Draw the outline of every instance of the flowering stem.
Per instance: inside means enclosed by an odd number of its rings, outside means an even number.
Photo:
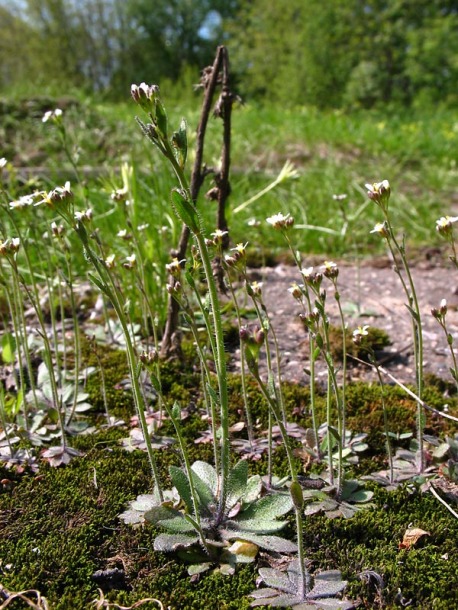
[[[242,395],[243,395],[245,413],[247,428],[248,439],[250,443],[250,447],[252,447],[253,437],[254,439],[253,430],[253,426],[250,408],[249,409],[246,383],[245,358],[245,347],[241,337],[239,343],[240,347],[240,359],[241,367],[240,371],[241,375]],[[227,272],[228,284],[232,299],[235,308],[238,326],[240,330],[242,325],[242,321],[240,309],[234,289],[228,273]]]
[[[423,389],[423,340],[420,309],[412,276],[405,253],[405,244],[399,244],[395,236],[386,209],[384,212],[388,231],[387,243],[393,258],[395,267],[395,271],[400,279],[404,291],[408,300],[408,308],[411,316],[413,333],[417,396],[422,399]],[[417,402],[417,439],[419,447],[419,461],[418,468],[420,473],[423,472],[425,464],[423,434],[424,423],[425,417],[424,410],[420,402]],[[402,266],[407,278],[407,283],[404,278],[398,265],[396,251],[401,258]]]
[[[205,275],[209,297],[212,323],[209,327],[209,321],[206,320],[209,336],[214,336],[213,346],[218,382],[220,409],[221,441],[221,481],[218,512],[217,520],[222,520],[228,491],[227,487],[230,463],[229,426],[227,376],[223,329],[220,305],[210,257],[204,236],[197,226],[192,231],[196,240]],[[191,200],[188,181],[183,170],[178,163],[168,140],[164,138],[159,148],[170,162],[186,197],[190,205],[194,207],[194,202]]]
[[[135,405],[139,419],[155,484],[162,502],[163,496],[158,469],[145,416],[144,401],[138,380],[138,376],[137,361],[129,330],[128,323],[123,307],[120,300],[119,290],[109,270],[103,263],[91,248],[87,232],[83,222],[77,221],[74,228],[83,245],[87,257],[92,264],[97,274],[97,279],[93,278],[96,284],[99,288],[108,298],[114,307],[123,331]]]
[[[310,373],[309,377],[310,399],[310,406],[312,421],[312,426],[316,443],[317,459],[321,461],[321,452],[318,434],[318,426],[316,412],[316,394],[315,371],[315,362],[317,357],[316,352],[316,344],[313,335],[309,333],[309,364]],[[298,252],[294,250],[286,230],[282,232],[286,240],[294,261],[300,274],[302,267],[300,256]],[[309,313],[312,311],[312,308],[310,296],[307,284],[304,284],[304,292],[307,302]],[[307,313],[304,304],[303,309],[305,314]],[[303,304],[302,297],[300,302]]]

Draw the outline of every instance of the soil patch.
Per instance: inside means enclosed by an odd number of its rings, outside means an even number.
[[[404,383],[415,383],[412,326],[400,280],[388,259],[380,259],[357,266],[339,262],[338,285],[349,330],[365,324],[387,331],[393,345],[378,355],[381,362],[391,374]],[[451,266],[437,264],[433,256],[432,260],[424,259],[414,265],[412,272],[421,311],[424,342],[424,361],[425,371],[445,379],[452,381],[449,370],[451,359],[443,330],[431,314],[431,307],[439,307],[441,299],[446,299],[448,306],[447,318],[448,330],[457,341],[458,337],[458,276]],[[252,273],[252,278],[263,282],[263,297],[278,339],[282,361],[282,379],[306,384],[309,378],[303,370],[309,366],[307,335],[299,318],[300,308],[288,289],[294,282],[301,283],[301,278],[296,268],[284,265],[279,265],[274,268],[264,268]],[[325,279],[322,286],[327,289],[327,309],[331,324],[340,324],[333,286]],[[368,366],[350,363],[348,373],[350,381],[375,378]],[[325,364],[321,361],[316,369],[318,378],[326,376]]]

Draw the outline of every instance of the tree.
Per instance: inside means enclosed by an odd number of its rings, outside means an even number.
[[[431,100],[444,99],[444,90],[451,101],[456,100],[456,88],[458,65],[458,37],[452,33],[457,32],[458,14],[453,0],[327,0],[280,0],[275,3],[268,3],[264,0],[252,0],[242,3],[237,21],[244,23],[244,28],[232,25],[229,45],[235,69],[241,74],[248,94],[265,96],[290,103],[306,103],[321,106],[339,106],[343,103],[370,106],[377,103],[399,102],[409,104],[420,94],[429,96]]]

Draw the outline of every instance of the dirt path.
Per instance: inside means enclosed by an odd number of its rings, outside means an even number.
[[[393,344],[382,353],[385,368],[401,381],[415,383],[411,319],[405,304],[406,300],[398,276],[392,269],[390,262],[386,259],[371,263],[363,263],[359,269],[354,266],[339,264],[340,271],[338,280],[342,306],[345,310],[348,327],[352,329],[365,324],[386,330]],[[438,266],[434,261],[422,260],[416,264],[412,271],[422,316],[424,344],[424,363],[426,371],[451,381],[449,370],[451,359],[443,331],[431,314],[431,307],[439,307],[441,299],[446,298],[448,306],[447,321],[449,331],[458,343],[458,272],[450,266]],[[296,268],[280,265],[274,268],[265,268],[255,273],[255,279],[263,281],[263,296],[279,341],[282,358],[282,374],[284,379],[307,384],[307,376],[303,370],[308,364],[308,353],[307,336],[298,317],[300,308],[287,289],[295,282],[302,283]],[[334,296],[334,290],[330,282],[324,280],[323,285],[327,290],[327,308],[332,324],[339,325],[338,311]],[[370,372],[366,366],[351,366],[349,376],[351,380],[371,378]],[[326,374],[324,364],[320,364],[317,370],[318,379]]]

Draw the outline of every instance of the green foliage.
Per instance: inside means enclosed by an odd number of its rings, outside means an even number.
[[[4,0],[0,8],[0,47],[3,68],[0,77],[0,91],[30,92],[32,87],[48,91],[77,88],[122,99],[131,82],[148,81],[153,65],[155,82],[178,84],[177,92],[198,79],[198,71],[212,62],[215,46],[224,42],[229,48],[242,93],[287,105],[310,104],[325,107],[384,105],[391,102],[418,105],[441,103],[456,104],[456,89],[458,47],[455,35],[458,17],[452,0],[368,0],[363,4],[357,0],[334,0],[324,3],[319,0],[282,0],[266,6],[265,1],[219,0],[155,0],[153,7],[148,0],[82,0],[77,3],[66,0],[29,0],[22,5]]]
[[[236,563],[253,562],[259,547],[266,550],[287,553],[296,551],[296,545],[274,534],[285,526],[287,522],[277,520],[292,509],[291,495],[283,493],[261,496],[262,482],[259,475],[248,478],[248,462],[241,460],[228,473],[228,492],[223,510],[219,510],[218,503],[220,480],[214,467],[203,461],[194,462],[189,473],[174,466],[170,466],[170,477],[179,497],[178,503],[172,492],[166,492],[165,502],[161,502],[157,494],[139,496],[120,517],[125,523],[132,524],[151,522],[166,531],[155,538],[154,547],[155,551],[178,552],[180,557],[197,566],[190,568],[190,573],[198,573],[206,570],[216,563],[224,573],[233,573]],[[229,546],[230,542],[239,543]]]
[[[353,602],[339,601],[335,596],[343,591],[347,585],[346,581],[342,581],[340,572],[335,570],[318,573],[314,576],[313,588],[311,584],[311,575],[305,570],[306,582],[304,582],[299,566],[298,560],[293,560],[288,566],[286,573],[278,569],[268,568],[261,568],[259,572],[261,580],[269,587],[259,589],[249,594],[256,599],[250,606],[263,606],[271,604],[277,607],[291,607],[298,610],[312,610],[316,608],[324,609],[331,608],[335,609],[340,608],[349,610],[354,607]]]
[[[244,24],[243,31],[233,26],[235,65],[243,76],[243,87],[249,93],[287,104],[312,104],[322,107],[338,107],[344,104],[368,107],[393,102],[405,104],[419,104],[436,101],[456,103],[454,84],[456,80],[458,48],[455,37],[451,33],[457,26],[458,17],[451,1],[373,0],[363,3],[357,1],[339,0],[323,3],[318,0],[278,2],[266,8],[262,0],[242,4],[240,15]]]
[[[361,342],[357,345],[352,341],[352,329],[346,329],[345,346],[346,353],[366,361],[371,349],[375,352],[382,350],[391,344],[390,338],[385,330],[370,326],[366,329],[368,334],[363,336]],[[343,353],[343,348],[342,331],[341,327],[330,326],[329,330],[331,346],[331,352],[334,358],[338,361],[342,361]]]

